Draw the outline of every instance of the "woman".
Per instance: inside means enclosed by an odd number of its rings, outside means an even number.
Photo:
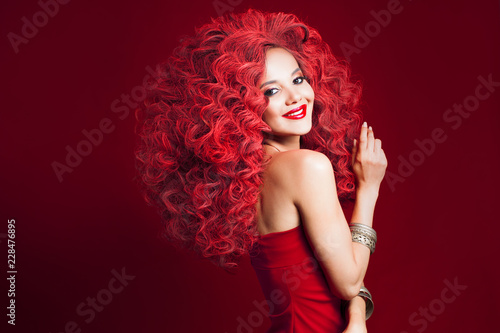
[[[160,208],[166,238],[178,245],[192,249],[225,269],[234,268],[240,255],[249,254],[270,308],[271,332],[365,332],[365,299],[372,301],[362,289],[362,283],[376,238],[371,228],[375,203],[387,163],[380,140],[374,138],[374,131],[364,123],[360,131],[361,115],[357,105],[360,94],[360,86],[350,82],[347,65],[337,60],[316,30],[300,22],[293,14],[265,13],[250,9],[245,13],[220,17],[197,29],[194,37],[186,37],[170,59],[162,65],[163,75],[137,114],[140,124],[139,133],[142,139],[136,155],[146,200]],[[350,229],[339,202],[348,199],[355,193],[356,199]],[[341,315],[341,300],[347,300],[347,323]]]

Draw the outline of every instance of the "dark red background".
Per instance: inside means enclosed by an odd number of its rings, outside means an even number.
[[[207,262],[177,252],[156,237],[161,223],[155,210],[146,206],[134,183],[134,116],[112,112],[111,103],[141,85],[147,69],[166,59],[181,37],[218,14],[212,1],[72,1],[59,7],[59,12],[15,53],[7,37],[8,33],[21,34],[23,15],[31,21],[41,6],[35,1],[2,1],[0,13],[2,42],[1,55],[2,98],[0,259],[2,326],[17,332],[64,332],[67,324],[72,332],[237,332],[238,320],[258,311],[252,301],[264,299],[247,257],[233,276]],[[374,297],[376,310],[368,324],[369,332],[496,332],[499,307],[497,300],[499,231],[498,223],[500,86],[455,129],[442,118],[446,110],[474,95],[479,75],[500,83],[500,11],[498,1],[457,1],[401,0],[402,10],[351,59],[353,74],[364,82],[365,117],[381,140],[389,161],[388,172],[401,175],[400,162],[418,154],[415,140],[429,139],[434,128],[441,128],[447,137],[404,180],[391,189],[386,181],[382,186],[374,223],[380,237],[365,280]],[[355,27],[363,29],[373,18],[369,11],[386,9],[389,1],[268,1],[232,0],[235,13],[252,7],[268,11],[292,12],[318,30],[339,56],[341,41],[354,45]],[[75,148],[85,137],[82,131],[95,129],[104,118],[109,118],[114,128],[60,183],[51,165],[55,161],[65,164],[66,146]],[[7,219],[16,219],[16,327],[6,325],[7,289]],[[135,277],[91,320],[77,313],[77,306],[98,295],[105,296],[114,269]],[[446,280],[468,287],[447,304],[440,301]],[[418,314],[411,322],[412,314],[430,306],[437,315],[426,319]],[[263,332],[268,324],[267,320],[253,332]],[[71,329],[72,320],[79,329]]]

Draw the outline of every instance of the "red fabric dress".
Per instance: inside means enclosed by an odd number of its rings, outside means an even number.
[[[270,312],[271,326],[267,331],[268,333],[301,332],[329,333],[342,332],[345,328],[346,323],[340,312],[340,299],[332,294],[329,288],[323,272],[306,238],[302,225],[289,230],[262,235],[260,240],[251,251],[251,263],[255,271],[268,304]]]

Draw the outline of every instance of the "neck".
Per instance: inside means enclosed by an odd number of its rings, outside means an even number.
[[[291,136],[281,137],[272,135],[268,135],[265,139],[264,142],[273,147],[279,151],[284,151],[291,150],[300,149],[300,136]]]

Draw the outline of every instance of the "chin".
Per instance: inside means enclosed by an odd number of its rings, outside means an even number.
[[[302,133],[298,135],[305,135],[309,133],[311,131],[312,127],[312,119],[309,119],[308,124],[305,126],[303,131],[300,132]]]
[[[309,128],[309,129],[299,134],[301,136],[307,135],[311,130],[311,128]]]
[[[313,126],[308,126],[307,128],[299,129],[292,131],[274,132],[268,133],[274,136],[279,137],[301,136],[308,134],[311,131],[312,127]]]
[[[309,118],[305,118],[300,120],[294,120],[294,122],[301,122],[299,123],[295,123],[291,125],[288,123],[284,124],[282,123],[277,126],[271,126],[271,132],[265,132],[266,134],[278,137],[300,136],[308,134],[312,128],[312,120],[309,116]]]

